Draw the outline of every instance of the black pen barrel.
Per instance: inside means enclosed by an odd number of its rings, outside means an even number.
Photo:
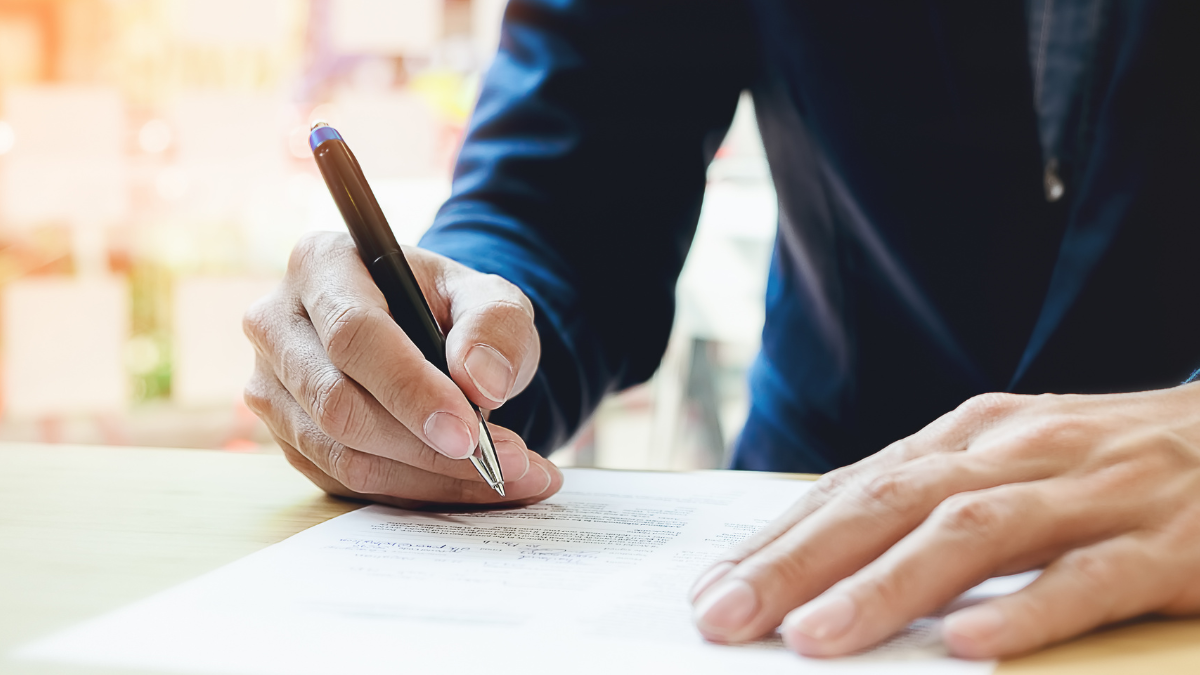
[[[369,265],[371,261],[401,249],[388,223],[356,160],[346,144],[339,139],[331,139],[321,143],[314,151],[314,157],[332,196],[347,225],[364,259],[364,263]]]
[[[393,318],[427,360],[445,374],[449,375],[445,352],[444,339],[415,277],[403,254],[398,250],[379,258],[367,265],[369,272],[386,299]]]
[[[314,150],[314,158],[357,247],[364,264],[384,296],[394,319],[427,360],[444,373],[449,374],[445,353],[444,338],[415,277],[357,161],[345,143],[337,137],[322,141]]]

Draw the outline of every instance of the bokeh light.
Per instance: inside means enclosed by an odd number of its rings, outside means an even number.
[[[158,119],[152,119],[143,124],[138,134],[139,147],[145,152],[155,154],[163,152],[170,146],[173,139],[173,132],[168,122]]]
[[[15,132],[11,125],[0,119],[0,155],[6,154],[14,148],[16,141],[16,137]]]

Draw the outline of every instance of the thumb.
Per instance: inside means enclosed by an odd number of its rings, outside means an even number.
[[[481,273],[448,260],[449,264],[439,266],[440,279],[438,285],[447,303],[439,314],[439,320],[447,317],[446,354],[451,377],[471,401],[486,409],[495,409],[525,388],[535,373],[540,356],[540,343],[534,323],[534,312],[531,302],[515,285],[496,275]]]

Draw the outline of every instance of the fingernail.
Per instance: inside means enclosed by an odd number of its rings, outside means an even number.
[[[846,632],[856,618],[856,605],[850,597],[839,593],[818,598],[807,605],[793,612],[786,617],[782,626],[782,631],[799,633],[812,640],[825,641],[836,639]]]
[[[505,402],[512,384],[513,368],[507,359],[492,347],[479,343],[470,350],[464,362],[464,367],[469,377],[482,394],[493,401],[500,403]]]
[[[436,412],[428,418],[423,428],[426,437],[434,449],[444,455],[453,459],[463,459],[470,455],[474,449],[469,429],[461,419],[449,413],[443,412]]]
[[[505,482],[519,480],[526,475],[530,467],[530,461],[527,453],[519,444],[509,441],[496,442],[497,456]]]
[[[1002,612],[993,606],[984,605],[966,609],[953,613],[943,621],[943,633],[948,637],[947,642],[952,643],[952,647],[957,645],[960,639],[964,639],[969,642],[980,643],[989,641],[1005,627],[1006,620]]]
[[[719,584],[701,597],[694,610],[695,620],[700,627],[719,634],[729,634],[741,629],[757,612],[759,605],[755,591],[746,581],[734,580]]]
[[[733,562],[726,561],[717,564],[712,567],[695,581],[689,592],[689,601],[694,603],[701,594],[714,583],[724,576],[736,566]]]
[[[539,490],[533,495],[540,495],[546,492],[550,487],[552,483],[552,477],[550,471],[545,467],[539,464],[538,468],[544,476],[544,482]]]
[[[524,498],[537,496],[542,494],[550,487],[552,480],[550,475],[546,468],[540,464],[531,464],[538,470],[527,470],[526,474],[520,479],[513,481],[505,480],[505,486],[510,498]]]

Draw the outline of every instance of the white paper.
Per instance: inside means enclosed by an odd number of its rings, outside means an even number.
[[[489,673],[798,673],[989,673],[995,663],[948,659],[938,643],[937,618],[923,620],[879,648],[856,657],[833,660],[806,660],[785,650],[777,637],[744,647],[705,644],[692,625],[686,591],[696,576],[725,549],[764,525],[803,494],[809,483],[738,474],[672,474],[566,470],[565,488],[547,502],[522,509],[466,514],[430,514],[373,506],[336,518],[195,580],[19,651],[24,658],[187,672],[300,675],[468,672]]]

